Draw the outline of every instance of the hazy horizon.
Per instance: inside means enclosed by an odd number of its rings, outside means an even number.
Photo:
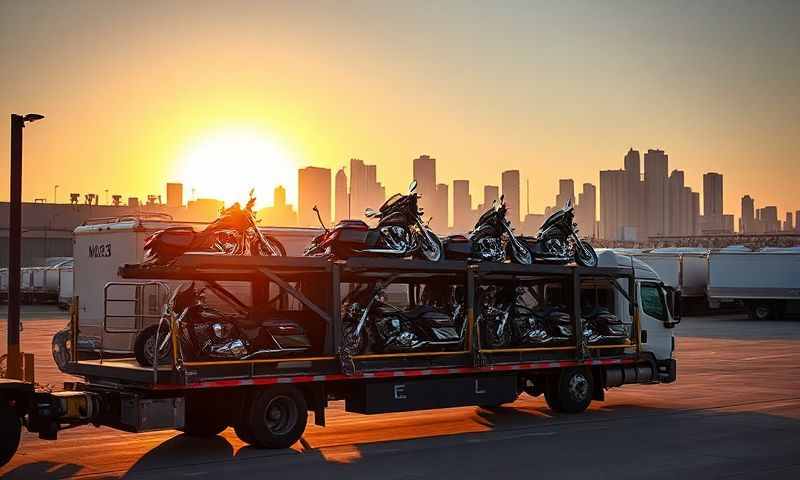
[[[599,185],[598,170],[620,169],[627,149],[663,148],[670,157],[669,169],[685,170],[687,185],[702,193],[702,174],[711,170],[724,174],[724,211],[739,216],[740,197],[749,193],[760,207],[775,204],[781,212],[800,209],[796,152],[800,149],[800,2],[616,2],[604,6],[591,2],[468,4],[457,2],[414,3],[344,2],[263,3],[259,2],[42,2],[0,4],[0,66],[6,74],[0,92],[1,132],[0,199],[8,199],[8,114],[38,112],[48,117],[25,130],[23,199],[52,198],[55,183],[61,203],[73,192],[140,196],[162,192],[167,181],[185,182],[184,194],[243,200],[250,186],[256,187],[261,206],[271,203],[273,186],[283,183],[291,203],[296,204],[296,168],[311,165],[336,169],[355,156],[375,165],[388,193],[404,190],[411,177],[412,159],[426,152],[437,160],[437,182],[470,179],[474,206],[482,200],[482,184],[500,184],[500,170],[519,169],[523,184],[531,181],[531,209],[538,213],[553,203],[560,177]]]

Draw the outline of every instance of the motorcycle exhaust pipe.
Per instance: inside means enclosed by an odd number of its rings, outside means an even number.
[[[617,366],[612,366],[607,368],[605,374],[605,388],[617,387],[626,384],[634,384],[649,383],[655,381],[655,373],[651,365],[643,365]]]

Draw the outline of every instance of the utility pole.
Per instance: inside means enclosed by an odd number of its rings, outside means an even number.
[[[23,115],[11,114],[10,168],[9,243],[9,271],[7,349],[7,378],[22,380],[22,375],[20,357],[20,313],[21,239],[22,227],[21,223],[22,211],[22,149],[23,129],[26,122],[31,122],[44,118],[42,115],[34,114]]]

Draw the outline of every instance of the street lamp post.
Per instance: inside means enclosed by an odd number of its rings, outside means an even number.
[[[21,246],[22,226],[21,222],[22,212],[22,146],[23,130],[25,123],[43,119],[43,115],[35,114],[19,115],[11,114],[10,167],[10,198],[9,221],[9,268],[7,350],[7,378],[18,379],[22,378],[20,358],[20,304]]]

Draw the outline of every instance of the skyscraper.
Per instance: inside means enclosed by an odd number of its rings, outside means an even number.
[[[700,203],[700,192],[691,192],[691,208],[692,224],[691,235],[699,235],[701,232],[701,226]]]
[[[508,211],[507,218],[514,224],[520,222],[520,207],[521,203],[520,198],[520,174],[518,170],[510,170],[502,172],[501,177],[502,194],[508,207]]]
[[[595,234],[594,229],[596,221],[596,187],[590,183],[584,183],[582,186],[582,192],[578,195],[578,199],[576,207],[576,221],[583,236],[594,237]]]
[[[643,186],[641,176],[641,163],[639,151],[630,148],[624,158],[624,168],[626,175],[626,189],[627,207],[624,215],[625,219],[624,224],[636,233],[637,240],[644,233],[643,225],[644,207]]]
[[[431,217],[432,221],[431,225],[434,231],[446,231],[448,227],[448,194],[449,190],[446,184],[436,184],[436,159],[432,158],[428,155],[421,155],[413,160],[413,179],[417,181],[417,191],[421,195],[420,204],[424,211],[426,216]],[[444,185],[444,191],[439,191],[439,185]]]
[[[723,219],[723,177],[720,173],[710,172],[703,175],[703,204],[704,230],[711,231],[717,231],[724,230]]]
[[[625,213],[627,204],[626,197],[627,176],[625,170],[600,170],[600,230],[599,234],[600,238],[607,240],[622,240],[624,232]]]
[[[183,206],[183,187],[182,183],[166,183],[167,206],[171,208],[179,208]]]
[[[748,195],[744,195],[741,200],[741,213],[739,225],[739,233],[756,233],[755,222],[755,205],[754,200]]]
[[[432,229],[436,232],[443,233],[449,231],[449,186],[446,184],[437,184],[436,186],[434,202],[435,209],[427,214],[432,218],[431,225]]]
[[[574,179],[559,179],[559,193],[557,194],[554,207],[558,209],[559,208],[563,208],[568,200],[574,207],[575,203],[575,198]]]
[[[362,160],[354,158],[350,160],[350,196],[349,201],[351,218],[361,218],[365,209],[370,208],[376,209],[383,203],[385,196],[385,189],[377,180],[377,170],[375,165],[367,165]]]
[[[793,219],[792,213],[788,211],[786,213],[785,220],[783,228],[783,231],[788,232],[794,230]]]
[[[683,235],[689,233],[684,230],[685,218],[685,214],[688,208],[687,205],[689,199],[684,196],[684,172],[680,170],[673,170],[670,175],[668,182],[669,213],[667,234],[672,235]]]
[[[349,198],[347,180],[347,176],[343,168],[340,168],[335,175],[335,214],[334,221],[350,218],[349,205]]]
[[[309,166],[298,170],[298,214],[300,226],[318,226],[319,222],[313,208],[316,205],[319,210],[322,220],[327,223],[331,221],[331,170],[329,169]]]
[[[473,228],[472,221],[472,207],[471,196],[469,192],[469,180],[453,180],[453,231],[457,233],[465,233]]]
[[[479,204],[478,209],[480,214],[489,209],[494,201],[499,201],[499,187],[495,185],[485,185],[483,191],[483,203]]]
[[[664,235],[668,229],[667,179],[668,169],[668,156],[664,151],[649,149],[644,156],[644,198],[646,225],[646,235],[639,237],[649,236]]]

